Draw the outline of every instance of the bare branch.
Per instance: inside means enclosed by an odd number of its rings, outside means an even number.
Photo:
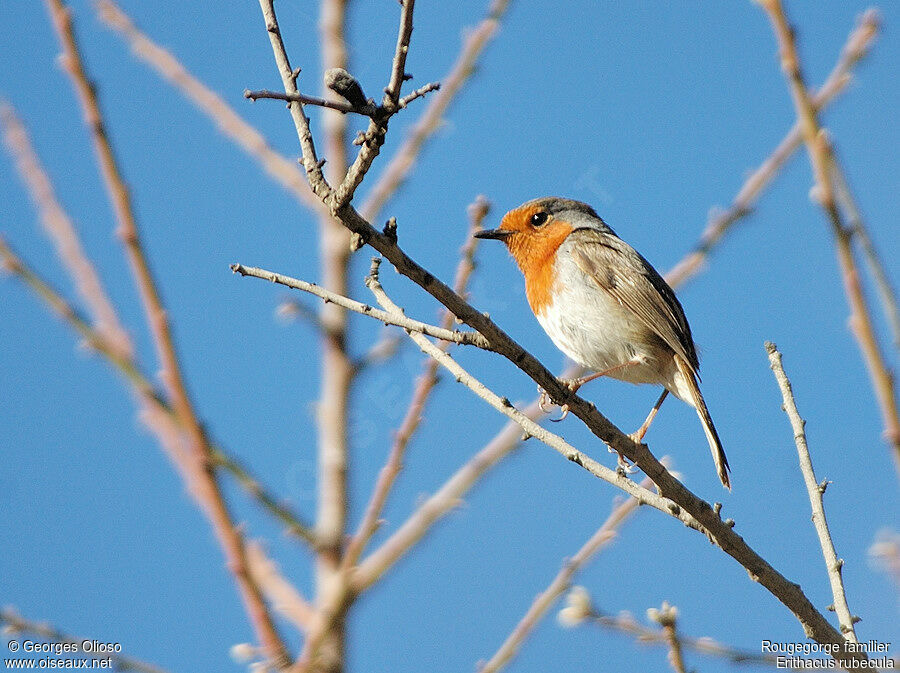
[[[141,244],[128,190],[120,171],[107,135],[95,92],[85,71],[75,39],[69,12],[61,0],[45,0],[64,53],[63,63],[76,90],[86,122],[90,130],[103,177],[119,223],[119,233],[124,243],[162,368],[162,377],[181,429],[187,433],[192,457],[184,463],[194,485],[192,492],[214,529],[241,594],[251,622],[269,658],[276,667],[283,668],[290,658],[270,616],[258,588],[247,573],[242,536],[232,522],[214,473],[205,469],[210,453],[209,445],[186,389],[164,307]]]
[[[900,419],[892,376],[881,352],[865,297],[851,246],[852,231],[846,226],[835,201],[832,177],[833,153],[828,135],[820,126],[815,109],[805,84],[795,45],[794,34],[784,13],[780,0],[758,0],[769,18],[778,41],[782,68],[787,78],[815,179],[816,186],[814,196],[824,210],[834,236],[846,294],[851,310],[851,327],[866,364],[883,420],[885,437],[892,449],[897,469],[900,470]]]
[[[301,631],[309,631],[318,619],[314,609],[292,584],[285,579],[276,564],[268,557],[261,544],[257,541],[249,541],[247,545],[247,561],[251,573],[264,594],[277,611],[293,622]]]
[[[668,659],[674,673],[687,673],[683,656],[681,640],[677,632],[677,608],[664,601],[660,609],[652,608],[647,611],[649,617],[662,627],[663,635],[669,646],[669,652]]]
[[[382,109],[372,104],[359,106],[346,102],[330,100],[298,93],[289,93],[266,90],[254,90],[246,89],[244,93],[244,97],[254,102],[260,99],[270,99],[294,102],[321,107],[337,111],[343,114],[353,113],[369,117],[373,117],[382,113]]]
[[[535,599],[523,617],[491,659],[479,669],[479,673],[495,673],[507,665],[518,652],[525,640],[556,601],[571,585],[573,577],[596,554],[615,539],[618,529],[637,509],[640,503],[635,498],[628,498],[615,505],[609,516],[601,526],[571,559],[566,559],[562,568],[553,580]],[[654,485],[648,478],[641,483],[642,488],[650,488]]]
[[[400,109],[407,107],[410,103],[419,98],[423,97],[429,93],[434,91],[438,91],[441,87],[440,82],[430,82],[400,99],[397,104]]]
[[[834,599],[834,609],[839,621],[841,630],[850,642],[858,642],[853,624],[859,620],[850,613],[842,578],[843,560],[838,558],[826,519],[823,500],[824,486],[819,484],[814,472],[805,432],[805,421],[800,417],[789,380],[783,368],[781,355],[774,343],[766,342],[765,346],[773,372],[782,394],[784,410],[790,420],[798,453],[800,466],[812,508],[812,519],[822,550]]]
[[[425,142],[436,132],[448,108],[474,71],[479,57],[498,30],[500,21],[505,13],[508,5],[508,0],[491,0],[491,4],[487,15],[466,39],[456,62],[449,73],[442,79],[440,92],[431,99],[427,107],[396,153],[378,177],[360,210],[365,220],[374,220],[408,175]]]
[[[803,142],[800,126],[797,122],[769,157],[748,177],[728,209],[716,212],[695,247],[665,275],[666,280],[674,288],[683,284],[700,270],[711,251],[736,222],[749,214],[762,191],[772,180]],[[814,96],[812,102],[817,111],[822,110],[840,94],[844,91],[851,80],[850,71],[868,52],[878,32],[880,20],[877,10],[868,10],[862,16],[847,40],[837,63],[821,88]]]
[[[302,151],[302,160],[311,189],[323,201],[331,195],[332,190],[325,178],[317,156],[313,139],[309,126],[309,121],[304,112],[302,103],[298,101],[290,101],[288,106],[294,121]],[[292,69],[284,46],[273,5],[273,0],[260,0],[260,5],[278,69],[286,94],[299,94],[296,82],[296,75]]]
[[[886,319],[893,333],[895,346],[900,347],[900,310],[898,306],[897,298],[879,254],[874,245],[841,165],[833,151],[831,172],[834,183],[836,198],[847,218],[849,228],[861,245],[866,261],[880,297]]]
[[[95,642],[89,639],[75,637],[61,631],[48,623],[32,621],[21,616],[12,608],[0,608],[0,624],[4,624],[7,633],[29,633],[49,642],[62,643],[76,646],[78,652],[90,653],[84,650],[83,644]],[[165,669],[139,660],[132,657],[112,652],[105,653],[112,661],[114,668],[119,671],[135,671],[139,673],[166,673]]]
[[[126,359],[132,356],[133,346],[127,332],[123,328],[93,264],[83,250],[80,238],[70,218],[58,201],[51,183],[29,139],[25,128],[12,106],[0,100],[0,116],[4,129],[4,139],[22,179],[36,207],[45,230],[53,242],[58,256],[66,268],[75,286],[86,305],[96,328],[110,347],[116,350],[119,358]]]
[[[61,318],[84,339],[87,345],[105,357],[108,362],[119,371],[142,404],[156,407],[160,414],[170,416],[173,423],[177,423],[175,413],[132,356],[124,357],[105,336],[97,330],[48,283],[42,278],[15,253],[0,236],[0,265],[19,278],[27,285]],[[285,525],[287,533],[314,544],[313,534],[299,516],[277,501],[242,464],[219,447],[211,445],[211,465],[232,475],[251,497],[257,500],[261,506]]]
[[[634,636],[637,643],[644,645],[670,646],[670,637],[661,629],[652,629],[638,622],[633,616],[626,612],[613,615],[602,613],[591,605],[589,610],[581,621],[609,630]],[[709,637],[694,638],[675,633],[681,648],[708,656],[720,658],[736,664],[758,664],[778,667],[778,660],[776,656],[760,654],[756,651],[742,649],[720,643]]]
[[[390,117],[401,109],[399,103],[402,84],[406,79],[405,67],[413,26],[413,13],[415,0],[402,0],[400,21],[396,48],[392,64],[390,80],[386,88],[382,103],[384,114],[371,120],[364,135],[364,140],[355,160],[348,170],[340,186],[335,190],[333,210],[350,203],[357,189],[377,156],[384,141]]]
[[[349,204],[353,189],[333,197],[323,196],[331,212],[352,232],[387,258],[395,268],[441,302],[458,318],[486,337],[492,348],[507,358],[545,390],[554,402],[568,404],[570,412],[582,420],[593,434],[636,464],[656,483],[661,494],[673,501],[672,506],[680,518],[697,521],[706,534],[728,554],[737,560],[762,584],[791,610],[800,622],[808,636],[822,643],[841,643],[844,639],[815,608],[797,585],[790,582],[754,551],[732,530],[733,522],[721,520],[717,511],[690,491],[665,469],[644,445],[635,443],[620,431],[593,406],[572,393],[532,356],[513,340],[486,316],[476,310],[402,251],[395,236],[379,232]],[[587,457],[560,447],[560,452],[596,472],[602,472],[602,465],[583,462]],[[835,652],[836,659],[867,659],[864,653]],[[427,350],[435,347],[418,333],[410,333],[411,338],[423,340],[419,347]],[[443,353],[438,351],[434,354],[450,367],[456,364]],[[301,120],[294,119],[299,132],[308,127],[305,117]],[[359,175],[352,178],[350,170],[344,184],[358,184]],[[513,417],[514,413],[497,398],[498,403],[506,415]],[[359,163],[367,147],[365,143],[355,163]],[[524,424],[531,423],[528,419],[520,419]],[[485,397],[494,395],[487,390]]]
[[[254,499],[271,515],[281,522],[285,527],[285,532],[289,535],[304,540],[314,549],[316,545],[315,535],[308,524],[297,514],[271,494],[266,489],[238,460],[214,446],[211,449],[211,465],[230,474],[247,493]]]
[[[102,22],[128,43],[134,55],[149,66],[181,92],[217,126],[222,133],[258,162],[265,172],[285,188],[304,205],[317,211],[322,211],[322,203],[311,190],[309,184],[293,159],[289,159],[273,150],[260,132],[236,113],[223,99],[187,70],[177,58],[138,29],[128,15],[111,0],[95,0],[96,13]]]
[[[386,324],[394,325],[409,331],[419,332],[446,341],[459,344],[473,345],[485,349],[489,349],[487,341],[477,332],[464,332],[446,329],[408,318],[401,314],[385,312],[374,307],[331,292],[315,284],[257,268],[234,263],[231,268],[234,273],[266,280],[295,289],[304,291],[319,297],[327,302],[333,303],[355,312],[372,317]]]

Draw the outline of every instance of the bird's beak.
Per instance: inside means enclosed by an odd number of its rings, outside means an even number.
[[[502,241],[509,237],[514,232],[510,230],[498,229],[491,230],[480,231],[474,234],[474,238],[485,239],[493,239]]]

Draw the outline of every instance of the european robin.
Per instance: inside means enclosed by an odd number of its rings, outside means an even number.
[[[534,199],[505,214],[498,228],[477,233],[476,238],[503,240],[525,277],[527,300],[540,324],[556,346],[577,363],[595,373],[565,382],[574,392],[587,381],[604,376],[639,384],[661,384],[665,389],[642,426],[632,437],[640,442],[669,391],[696,409],[710,446],[717,473],[723,485],[730,490],[729,467],[725,453],[698,384],[699,359],[683,309],[671,288],[648,261],[623,240],[586,203],[555,197]]]

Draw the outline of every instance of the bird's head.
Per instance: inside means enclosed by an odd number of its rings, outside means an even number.
[[[498,228],[475,233],[476,238],[500,240],[504,242],[523,273],[528,277],[553,260],[556,251],[569,234],[577,228],[587,226],[595,226],[602,221],[590,206],[581,202],[557,197],[545,197],[527,202],[505,214]]]

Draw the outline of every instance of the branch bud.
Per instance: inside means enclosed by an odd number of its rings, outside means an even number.
[[[348,101],[351,105],[361,108],[370,104],[364,93],[358,80],[343,68],[332,68],[324,72],[324,82],[327,87]]]

